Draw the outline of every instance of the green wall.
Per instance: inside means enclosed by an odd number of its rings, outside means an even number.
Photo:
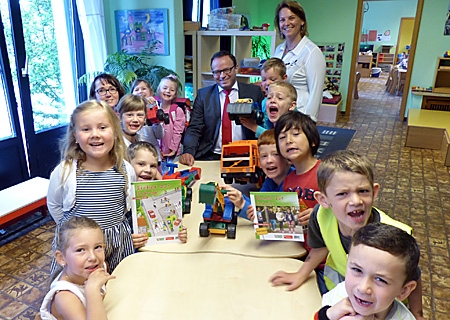
[[[351,62],[351,55],[356,14],[357,0],[342,0],[338,1],[332,0],[306,0],[300,2],[305,11],[308,24],[309,38],[316,43],[346,43],[343,60],[341,83],[341,90],[343,101],[342,106],[345,107],[347,96],[347,92]],[[261,6],[261,0],[252,0],[240,1],[236,0],[232,2],[236,7],[235,12],[238,14],[250,14],[251,18],[250,24],[255,25],[260,25],[265,22],[269,22],[272,26],[268,29],[274,30],[274,20],[276,7],[280,1],[278,0],[265,0]]]
[[[116,52],[118,50],[116,34],[115,15],[115,10],[136,10],[154,8],[168,8],[169,32],[169,56],[155,56],[151,58],[152,62],[174,70],[180,76],[180,80],[184,85],[184,48],[180,51],[180,44],[184,43],[183,24],[182,10],[183,12],[182,0],[164,0],[163,6],[159,1],[137,0],[103,0],[105,15],[105,25],[107,41],[107,48],[108,54]]]
[[[411,86],[429,87],[433,85],[438,56],[442,57],[445,51],[450,50],[450,36],[444,36],[444,26],[449,5],[449,0],[425,0],[419,33],[414,65],[411,78]],[[421,108],[422,97],[414,96],[409,91],[407,108]]]
[[[417,5],[417,0],[397,0],[395,1],[369,1],[369,10],[363,15],[363,31],[368,33],[369,30],[377,30],[378,33],[383,33],[387,30],[390,30],[390,34],[391,38],[390,41],[367,41],[368,44],[374,44],[374,52],[381,52],[381,45],[392,45],[390,53],[395,53],[398,38],[400,23],[402,17],[415,17]]]

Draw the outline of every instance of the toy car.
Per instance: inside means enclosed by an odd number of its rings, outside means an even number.
[[[203,218],[204,222],[200,223],[199,230],[200,237],[208,237],[211,233],[216,234],[226,234],[228,239],[235,239],[236,235],[237,215],[234,211],[234,204],[226,197],[223,195],[228,191],[222,190],[216,182],[208,182],[200,185],[199,192],[199,203],[205,203],[205,209],[203,213]]]
[[[254,102],[249,97],[245,99],[239,99],[234,102],[227,105],[227,110],[230,120],[235,122],[239,126],[241,123],[239,118],[251,118],[255,120],[257,124],[262,124],[264,119],[264,114],[260,110],[258,103]]]
[[[221,164],[221,176],[226,184],[231,184],[235,181],[239,183],[244,184],[248,182],[253,183],[262,183],[265,176],[260,166],[259,152],[256,140],[240,140],[238,141],[234,141],[222,147]]]
[[[182,210],[183,214],[189,214],[191,210],[192,194],[192,189],[191,187],[195,180],[199,180],[201,176],[201,168],[195,167],[190,168],[192,169],[187,169],[175,172],[174,169],[178,167],[178,165],[174,163],[166,163],[166,166],[169,167],[169,172],[165,173],[162,179],[164,180],[169,179],[180,179],[182,186]]]

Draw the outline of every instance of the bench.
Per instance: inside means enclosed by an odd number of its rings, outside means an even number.
[[[45,217],[47,214],[47,208],[46,197],[50,180],[40,177],[36,177],[0,191],[0,228],[6,227],[14,223],[27,216],[40,211]]]
[[[441,111],[422,109],[409,109],[408,114],[408,125],[405,146],[428,149],[441,150],[444,163],[446,166],[450,166],[450,112],[446,111]]]

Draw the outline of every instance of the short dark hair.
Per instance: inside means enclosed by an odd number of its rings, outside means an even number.
[[[101,82],[105,82],[113,86],[117,89],[119,97],[119,101],[125,94],[125,90],[117,78],[113,75],[105,73],[104,73],[97,75],[92,82],[91,85],[89,93],[89,98],[92,99],[97,99],[96,96],[95,87],[95,83],[97,80],[101,80]]]
[[[320,145],[320,136],[315,122],[307,115],[303,113],[296,110],[292,110],[294,111],[289,111],[281,116],[276,123],[274,130],[277,150],[280,154],[278,139],[280,133],[290,130],[292,128],[297,129],[301,129],[307,138],[310,146],[313,157],[316,153]]]
[[[306,15],[304,10],[302,6],[296,1],[283,1],[278,4],[278,5],[275,11],[274,26],[278,29],[280,38],[285,40],[285,36],[282,33],[279,27],[279,15],[280,11],[284,8],[287,8],[291,11],[302,20],[304,21],[304,26],[300,30],[301,37],[308,36],[307,24]]]
[[[237,64],[237,62],[235,56],[228,51],[224,50],[223,50],[216,52],[212,57],[210,63],[210,67],[212,64],[214,59],[219,58],[221,58],[227,56],[232,60],[234,66],[238,65]]]
[[[351,244],[351,248],[361,244],[387,252],[394,256],[402,259],[405,263],[405,283],[412,280],[417,280],[417,270],[420,257],[420,250],[418,245],[413,236],[401,229],[391,225],[377,222],[378,223],[370,223],[358,230],[353,236]]]

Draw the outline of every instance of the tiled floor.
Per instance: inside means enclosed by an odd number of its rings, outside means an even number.
[[[441,320],[449,319],[450,303],[450,270],[449,247],[450,223],[450,179],[449,168],[445,167],[439,151],[404,148],[407,123],[399,120],[400,97],[388,94],[384,89],[385,78],[362,78],[360,82],[360,99],[355,101],[350,118],[342,116],[334,126],[353,129],[357,131],[348,148],[368,156],[375,164],[376,180],[383,186],[376,205],[392,216],[414,227],[416,237],[421,245],[422,257],[420,264],[422,269],[424,310],[425,319]],[[0,247],[0,319],[33,319],[47,290],[51,252],[51,241],[54,229],[54,223],[49,223],[13,242]],[[326,122],[319,125],[331,125]]]

